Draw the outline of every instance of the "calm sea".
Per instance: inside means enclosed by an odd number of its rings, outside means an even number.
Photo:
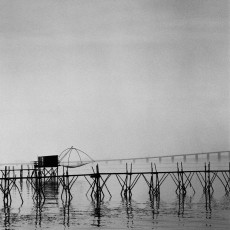
[[[112,196],[104,189],[105,196],[102,202],[98,204],[90,198],[90,194],[86,195],[89,185],[84,177],[78,177],[71,190],[73,198],[70,202],[66,202],[65,199],[61,199],[62,191],[62,186],[57,186],[53,183],[46,183],[44,190],[46,198],[44,204],[39,206],[34,202],[32,198],[34,190],[30,184],[25,181],[22,183],[17,182],[18,187],[22,194],[24,202],[22,205],[21,200],[17,190],[14,186],[11,191],[12,199],[12,203],[10,207],[4,207],[2,194],[0,191],[0,229],[53,229],[57,230],[70,229],[224,229],[222,230],[230,229],[230,197],[225,194],[224,187],[218,178],[213,181],[214,192],[208,205],[198,178],[194,175],[192,180],[192,184],[196,192],[189,186],[185,197],[178,197],[175,191],[176,187],[171,177],[167,177],[161,186],[161,191],[160,198],[156,200],[149,197],[147,184],[141,176],[132,191],[134,195],[129,199],[125,199],[120,196],[121,187],[116,177],[112,175],[107,182],[107,186]],[[125,172],[125,162],[111,162],[105,163],[101,162],[99,166],[101,172]],[[157,171],[176,170],[176,162],[184,160],[178,158],[173,162],[169,159],[163,159],[161,163],[156,160]],[[184,170],[199,169],[203,169],[204,163],[206,159],[199,159],[198,164],[192,157],[187,159],[183,164]],[[214,157],[210,159],[212,169],[228,169],[229,165],[229,161],[228,156],[223,156],[220,162]],[[133,171],[150,171],[150,162],[142,161],[132,162]],[[70,170],[69,173],[83,173],[92,172],[91,166],[95,168],[95,164],[90,164],[82,167]],[[131,161],[127,163],[130,168]]]

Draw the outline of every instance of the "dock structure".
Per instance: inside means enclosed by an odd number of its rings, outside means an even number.
[[[146,182],[148,189],[149,197],[158,201],[161,193],[161,186],[167,180],[172,180],[176,188],[175,192],[178,197],[183,200],[189,190],[194,194],[197,192],[192,184],[198,180],[203,192],[207,198],[207,202],[210,202],[210,198],[214,192],[214,181],[218,181],[221,184],[226,195],[230,195],[230,162],[226,170],[212,170],[210,163],[205,163],[203,170],[185,170],[182,162],[176,164],[175,170],[165,171],[158,171],[156,164],[150,163],[150,171],[134,172],[132,163],[126,165],[124,172],[115,172],[101,173],[99,169],[99,164],[97,164],[95,169],[92,168],[93,172],[88,174],[71,174],[68,167],[63,166],[62,173],[56,169],[53,168],[54,165],[49,165],[44,170],[44,165],[36,165],[32,168],[22,168],[16,169],[13,167],[6,167],[0,171],[1,175],[0,180],[0,190],[3,196],[3,204],[6,206],[10,206],[12,202],[11,190],[14,186],[20,195],[23,204],[23,198],[18,185],[17,186],[17,181],[21,182],[24,180],[32,186],[33,190],[33,200],[37,206],[44,204],[46,198],[44,191],[45,185],[50,182],[55,183],[61,188],[61,199],[65,202],[69,203],[73,197],[71,190],[78,178],[85,178],[89,185],[89,189],[86,192],[87,197],[90,194],[91,199],[97,203],[99,203],[104,200],[105,196],[113,197],[106,182],[112,177],[116,178],[120,187],[120,194],[122,198],[131,199],[133,193],[133,189],[141,178]],[[23,171],[27,173],[27,175],[23,175]]]
[[[64,203],[69,204],[73,197],[71,190],[73,186],[79,178],[85,179],[89,185],[86,196],[90,195],[91,199],[97,204],[103,201],[106,196],[112,197],[112,194],[107,183],[110,178],[114,177],[120,187],[120,194],[123,199],[131,199],[134,191],[133,190],[139,180],[143,179],[147,186],[150,199],[157,201],[154,203],[159,203],[161,191],[161,187],[165,181],[170,180],[174,183],[176,195],[183,201],[184,197],[188,194],[189,190],[194,194],[196,193],[193,183],[198,181],[206,198],[207,202],[210,202],[210,198],[214,192],[214,182],[219,181],[223,188],[226,195],[230,195],[230,162],[223,171],[212,169],[209,161],[211,155],[215,157],[217,161],[220,161],[222,156],[227,156],[230,161],[230,151],[225,151],[198,153],[154,156],[152,157],[114,159],[98,160],[94,161],[88,154],[72,146],[64,150],[60,155],[40,156],[31,164],[22,164],[17,168],[9,164],[0,171],[0,190],[2,194],[4,206],[10,206],[12,202],[11,192],[14,187],[17,190],[20,196],[23,205],[23,199],[22,194],[19,188],[18,181],[22,184],[23,180],[30,184],[33,190],[32,199],[38,207],[44,204],[46,198],[45,193],[45,184],[52,182],[56,187],[61,188],[61,198]],[[115,161],[122,162],[126,161],[124,172],[100,172],[99,166],[101,162],[109,163]],[[186,170],[183,165],[192,157],[197,162],[202,158],[207,160],[203,169]],[[95,168],[92,167],[92,172],[85,174],[72,174],[69,169],[79,167],[91,163],[97,163]],[[175,165],[175,170],[169,169],[165,171],[158,171],[156,163],[150,162],[158,158],[159,165],[166,158],[171,159],[171,163]],[[135,172],[133,168],[133,162],[145,160],[150,166],[148,171]],[[79,157],[79,162],[70,161],[71,154]],[[174,163],[180,158],[180,163]],[[88,160],[83,160],[84,156]]]

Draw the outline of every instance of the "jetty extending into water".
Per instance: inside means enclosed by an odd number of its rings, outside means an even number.
[[[107,196],[112,197],[112,194],[107,183],[111,177],[115,177],[119,183],[120,187],[120,196],[130,200],[133,193],[133,189],[141,178],[145,181],[148,187],[148,195],[152,199],[158,201],[160,198],[162,184],[167,182],[167,180],[172,180],[176,188],[175,192],[182,200],[188,192],[197,193],[193,184],[199,182],[205,196],[207,204],[210,204],[212,195],[214,192],[213,182],[218,181],[222,185],[224,193],[229,196],[230,192],[230,162],[225,169],[217,170],[212,170],[210,163],[205,163],[203,170],[185,170],[182,162],[175,164],[175,170],[162,171],[158,171],[156,164],[150,163],[149,170],[141,172],[134,172],[132,163],[126,165],[124,172],[115,172],[101,173],[97,163],[95,168],[92,167],[92,173],[82,174],[71,174],[69,171],[69,167],[64,166],[50,167],[41,166],[34,164],[33,168],[15,168],[12,166],[5,166],[5,168],[0,171],[0,190],[2,194],[4,206],[10,206],[12,202],[11,192],[14,187],[17,190],[20,196],[23,205],[23,197],[19,188],[19,184],[24,180],[32,186],[33,190],[33,194],[32,199],[38,206],[43,205],[46,199],[44,191],[45,185],[48,183],[53,183],[61,189],[61,199],[65,202],[71,202],[73,197],[71,190],[74,184],[80,178],[84,179],[88,182],[89,186],[88,190],[84,192],[94,201],[98,204]]]

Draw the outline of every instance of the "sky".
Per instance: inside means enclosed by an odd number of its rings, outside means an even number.
[[[37,156],[59,154],[66,148],[73,146],[82,150],[95,159],[138,157],[229,150],[229,108],[229,8],[227,0],[101,0],[94,1],[88,0],[0,0],[0,162],[20,162],[37,160]]]

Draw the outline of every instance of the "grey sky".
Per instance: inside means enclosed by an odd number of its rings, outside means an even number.
[[[147,156],[174,153],[184,153],[223,150],[229,149],[229,14],[228,1],[220,0],[149,0],[83,1],[41,0],[0,0],[0,144],[0,162],[34,160],[38,155],[49,154],[58,154],[64,149],[73,145],[83,150],[96,159],[106,158]]]

